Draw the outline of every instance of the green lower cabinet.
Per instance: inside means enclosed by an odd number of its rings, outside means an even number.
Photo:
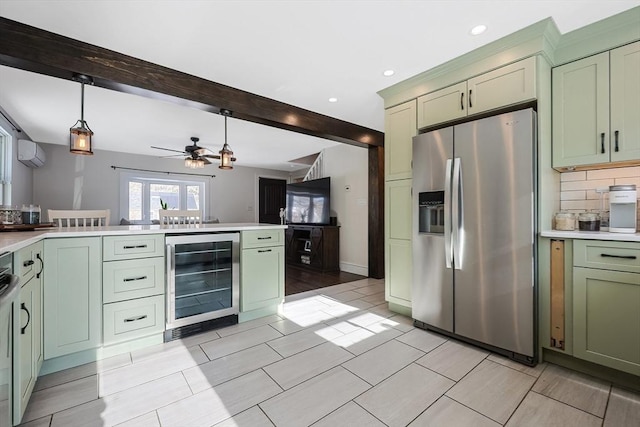
[[[44,358],[49,359],[85,350],[96,348],[101,345],[102,331],[102,274],[101,237],[84,237],[82,238],[66,238],[46,239],[44,245],[46,265],[44,272]]]
[[[285,262],[285,255],[284,246],[273,246],[260,248],[246,249],[241,250],[241,286],[240,311],[244,312],[280,304],[284,300]]]
[[[387,239],[385,262],[386,260],[385,288],[385,297],[388,302],[411,308],[412,268],[412,242],[409,240],[393,239]]]
[[[583,359],[636,375],[640,375],[640,274],[575,267],[574,272],[573,294],[574,310],[574,356]]]

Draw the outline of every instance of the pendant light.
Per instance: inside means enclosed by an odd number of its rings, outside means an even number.
[[[81,117],[71,129],[70,127],[70,152],[75,154],[88,155],[93,155],[92,148],[92,143],[91,141],[93,133],[84,119],[84,84],[93,84],[92,78],[85,75],[75,74],[72,80],[81,82]]]
[[[233,169],[233,164],[237,159],[232,155],[234,154],[227,142],[227,119],[231,114],[230,110],[223,109],[219,112],[224,115],[225,121],[225,135],[224,144],[222,148],[219,152],[220,158],[220,162],[219,169],[229,170]]]

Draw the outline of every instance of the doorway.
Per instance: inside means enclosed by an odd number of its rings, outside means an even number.
[[[259,177],[258,190],[259,197],[258,204],[258,223],[280,224],[280,208],[284,208],[286,203],[286,187],[287,181],[283,179],[279,179]]]

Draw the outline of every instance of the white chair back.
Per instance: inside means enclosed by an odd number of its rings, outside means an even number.
[[[57,223],[58,227],[82,227],[105,226],[109,225],[110,217],[110,209],[102,210],[54,210],[48,209],[48,216],[49,222]]]
[[[202,212],[199,210],[159,210],[159,221],[161,225],[189,225],[202,224]]]

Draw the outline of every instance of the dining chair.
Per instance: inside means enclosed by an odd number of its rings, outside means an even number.
[[[110,217],[110,209],[100,210],[54,210],[48,209],[48,218],[49,222],[57,223],[58,227],[82,227],[105,226],[109,225]]]
[[[189,225],[202,224],[202,212],[199,210],[159,210],[159,219],[160,225]]]

